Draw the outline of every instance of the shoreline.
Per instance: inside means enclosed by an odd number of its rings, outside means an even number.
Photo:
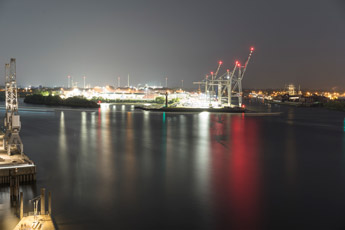
[[[138,109],[146,111],[166,112],[212,112],[231,113],[245,113],[246,111],[245,109],[241,108],[202,108],[182,107],[170,107],[152,108],[140,106],[136,106],[135,109]]]

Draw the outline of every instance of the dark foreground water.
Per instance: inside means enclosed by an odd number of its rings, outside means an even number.
[[[213,114],[209,113],[189,114],[145,112],[134,110],[132,106],[110,105],[91,111],[72,110],[32,111],[20,111],[23,129],[21,133],[25,152],[38,165],[37,184],[22,186],[26,200],[24,204],[26,211],[33,209],[28,200],[39,194],[39,189],[43,187],[52,192],[53,215],[59,229],[280,229],[345,229],[345,113],[314,108],[273,107],[268,109],[261,107],[262,111],[283,111],[283,115],[275,116],[267,115]],[[14,226],[18,220],[12,213],[9,200],[9,189],[3,186],[0,190],[0,229],[6,229]]]

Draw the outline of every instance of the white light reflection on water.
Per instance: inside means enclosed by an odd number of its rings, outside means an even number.
[[[81,154],[84,155],[87,153],[88,139],[87,122],[87,113],[85,112],[81,112],[81,121],[80,138],[80,144]]]
[[[99,136],[100,141],[98,141],[97,146],[97,158],[99,163],[100,183],[103,185],[98,187],[100,196],[99,197],[102,206],[109,205],[108,198],[112,196],[113,191],[111,191],[111,184],[114,180],[115,176],[113,168],[113,147],[111,139],[111,127],[110,122],[111,124],[110,110],[109,106],[103,106],[99,112],[99,122],[97,127],[97,131]]]
[[[203,198],[209,190],[210,174],[210,116],[209,112],[203,112],[197,115],[198,127],[196,136],[198,136],[197,140],[196,153],[197,155],[195,159],[196,176],[197,186],[201,196],[203,202]]]
[[[344,117],[343,130],[344,128],[343,137],[343,154],[342,154],[345,158],[345,119]]]
[[[292,187],[295,182],[295,179],[297,172],[296,173],[297,168],[296,163],[297,159],[296,152],[296,141],[295,139],[296,135],[294,132],[294,127],[290,125],[294,124],[293,119],[294,121],[294,109],[293,111],[292,109],[288,111],[288,122],[289,126],[287,126],[285,142],[285,153],[284,155],[285,159],[285,163],[287,180],[289,183],[290,188]]]
[[[136,187],[136,183],[134,183],[137,174],[136,173],[137,162],[136,161],[134,137],[133,120],[133,113],[131,112],[127,112],[126,123],[127,124],[126,129],[125,153],[124,157],[125,161],[124,162],[125,166],[124,171],[125,169],[124,175],[125,173],[124,181],[125,179],[125,195],[124,193],[125,198],[128,203],[133,205],[136,199],[135,195]]]
[[[91,114],[90,123],[90,140],[92,144],[91,146],[92,148],[92,155],[95,151],[96,153],[96,148],[97,148],[95,144],[96,142],[95,137],[96,139],[96,132],[97,128],[96,119],[96,112],[92,112]]]
[[[167,172],[168,170],[170,171],[172,170],[172,166],[171,162],[173,162],[173,155],[171,150],[172,150],[173,141],[171,131],[172,133],[172,128],[174,124],[175,121],[172,121],[169,116],[165,121],[166,128],[165,130],[166,134],[165,132],[166,141],[165,139],[166,149],[165,154],[166,168]]]
[[[68,149],[66,133],[65,120],[64,112],[62,111],[61,110],[60,117],[59,138],[59,142],[58,149],[60,165],[61,173],[65,175],[68,171],[68,158],[67,153]]]
[[[151,132],[149,111],[143,111],[143,119],[142,138],[142,147],[143,153],[145,156],[143,159],[145,163],[144,162],[146,168],[150,169],[152,164],[150,163],[152,162],[150,158],[150,156],[152,152],[152,141]]]
[[[170,126],[172,126],[170,116],[169,118],[168,113],[164,112],[162,114],[162,139],[161,146],[162,160],[163,164],[161,164],[161,175],[166,177],[166,189],[169,190],[170,174],[172,171],[174,166],[174,162],[173,157],[170,150],[171,146],[171,133],[170,135],[171,130]]]
[[[180,153],[182,157],[186,154],[187,154],[187,143],[185,142],[189,141],[186,139],[187,130],[186,117],[185,115],[180,115],[179,118],[179,132],[178,136],[180,145],[179,146],[179,153]]]

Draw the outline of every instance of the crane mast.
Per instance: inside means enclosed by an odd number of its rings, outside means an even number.
[[[227,101],[226,107],[242,107],[242,80],[246,71],[246,70],[254,49],[255,48],[251,47],[250,52],[244,66],[242,66],[237,60],[234,67],[231,72],[229,69],[228,71],[218,77],[218,73],[222,64],[221,60],[215,73],[211,72],[211,79],[205,79],[205,81],[199,82],[194,82],[194,84],[205,84],[205,94],[207,98],[207,92],[211,92],[208,95],[210,103],[210,106],[212,106],[211,103],[212,95],[215,93],[214,89],[216,86],[218,90],[217,97],[218,106],[223,107],[223,101]],[[231,103],[233,98],[237,98],[237,101],[235,103]]]
[[[23,155],[23,144],[19,135],[21,127],[20,116],[18,113],[18,101],[17,94],[16,71],[16,59],[11,58],[10,63],[5,65],[5,73],[6,107],[6,112],[4,120],[4,125],[5,133],[3,141],[3,145],[8,154],[11,155],[15,153],[19,153]]]

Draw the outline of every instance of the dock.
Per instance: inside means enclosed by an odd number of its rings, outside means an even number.
[[[19,183],[32,182],[36,181],[36,166],[32,160],[31,160],[24,154],[16,153],[18,154],[9,155],[3,146],[3,133],[0,137],[0,185],[9,185],[12,177],[18,178]]]
[[[51,192],[48,193],[48,210],[46,210],[46,195],[45,188],[41,188],[41,194],[38,196],[30,200],[34,205],[34,209],[33,212],[24,213],[24,203],[23,192],[21,192],[19,197],[20,208],[19,215],[20,219],[19,223],[15,226],[14,230],[38,229],[41,230],[54,230],[57,228],[54,224],[52,216],[51,199]]]
[[[31,229],[48,230],[54,230],[55,228],[53,221],[50,215],[38,215],[36,216],[37,220],[37,222],[35,222],[35,217],[32,215],[24,217],[23,217],[13,230],[17,230]]]

